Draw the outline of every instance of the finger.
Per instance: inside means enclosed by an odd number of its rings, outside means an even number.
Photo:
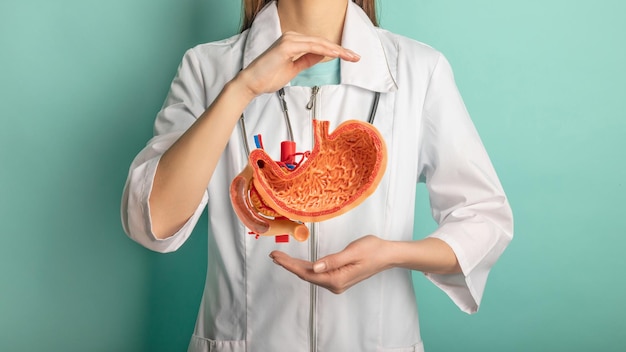
[[[325,56],[314,54],[309,53],[302,56],[293,62],[294,65],[298,71],[301,71],[311,67],[320,62],[324,57]]]
[[[351,251],[345,248],[343,251],[333,254],[324,257],[318,260],[314,263],[312,268],[315,273],[322,273],[339,269],[346,266],[350,264],[354,264],[354,258]]]
[[[310,277],[313,273],[312,264],[311,262],[291,257],[285,253],[280,251],[273,251],[270,255],[274,262],[289,271],[293,273],[302,279],[309,281]]]
[[[299,259],[291,257],[283,252],[275,251],[269,256],[273,258],[275,263],[294,274],[303,280],[328,289],[334,292],[340,292],[344,290],[336,287],[338,285],[334,282],[341,282],[346,281],[343,279],[344,273],[341,271],[335,272],[334,276],[327,273],[317,273],[313,271],[313,263],[309,261]]]
[[[361,58],[358,54],[346,48],[320,37],[307,36],[296,33],[285,33],[279,45],[283,45],[287,48],[289,57],[297,57],[305,53],[315,54],[334,58],[338,57],[348,61],[357,61]]]
[[[291,272],[303,280],[327,289],[335,294],[339,294],[343,292],[353,285],[361,280],[355,276],[354,268],[350,266],[342,267],[337,270],[321,273],[317,273],[313,271],[313,263],[303,260],[293,258],[279,251],[275,251],[270,254],[276,264],[280,265],[285,269]]]

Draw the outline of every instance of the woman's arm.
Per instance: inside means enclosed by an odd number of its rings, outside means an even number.
[[[394,267],[398,267],[438,274],[450,274],[462,272],[452,249],[444,242],[438,239],[430,238],[414,241],[388,241],[372,235],[368,235],[352,242],[342,251],[322,258],[315,262],[311,262],[290,257],[283,252],[275,251],[270,254],[275,263],[292,272],[302,279],[326,288],[334,293],[341,293],[356,284],[380,272]]]
[[[384,246],[388,247],[388,251],[394,254],[389,257],[392,266],[421,271],[426,273],[441,274],[454,274],[462,272],[457,259],[457,258],[451,247],[443,241],[436,238],[425,238],[417,241],[397,242],[387,242]]]
[[[253,97],[248,94],[243,82],[236,78],[227,84],[219,95],[209,107],[183,135],[161,156],[154,179],[153,187],[149,201],[153,233],[158,238],[166,238],[175,233],[188,219],[194,211],[200,201],[221,154],[241,113]]]

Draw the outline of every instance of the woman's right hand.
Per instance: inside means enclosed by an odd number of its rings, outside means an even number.
[[[352,51],[323,38],[304,35],[294,32],[286,32],[273,43],[263,54],[258,57],[247,67],[239,73],[235,80],[243,86],[251,98],[264,93],[272,93],[283,87],[301,71],[310,67],[321,61],[324,57],[339,58],[348,61],[355,62],[359,60],[360,56]]]

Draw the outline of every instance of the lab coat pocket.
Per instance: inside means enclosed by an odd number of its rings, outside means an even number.
[[[412,346],[407,347],[391,348],[381,348],[377,349],[377,352],[424,352],[424,347],[422,342],[420,342]]]
[[[220,341],[204,338],[193,334],[188,348],[188,352],[246,352],[246,344],[245,340],[225,341]]]

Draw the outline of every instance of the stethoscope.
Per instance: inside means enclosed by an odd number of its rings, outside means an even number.
[[[279,100],[285,123],[287,127],[288,136],[288,140],[281,143],[281,153],[295,153],[295,143],[290,118],[288,111],[287,104],[285,100],[285,92],[284,88],[280,88],[276,93]],[[250,155],[250,148],[248,142],[244,114],[242,112],[239,122],[246,155]],[[370,112],[367,121],[368,123],[373,124],[377,112],[380,96],[380,92],[375,92]],[[310,109],[314,107],[314,98],[307,105],[307,109]],[[258,139],[255,136],[255,141],[257,148],[262,148],[262,144],[260,144]],[[320,88],[316,86],[312,88],[313,92],[312,96],[314,96]],[[286,152],[282,152],[283,145],[288,145]],[[280,158],[282,159],[286,158],[286,156]],[[315,113],[313,118],[316,118]]]

